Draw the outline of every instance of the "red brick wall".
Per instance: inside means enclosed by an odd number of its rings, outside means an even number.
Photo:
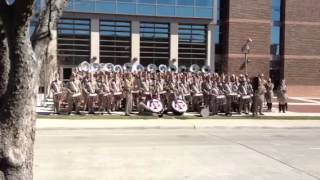
[[[248,75],[256,75],[263,72],[267,76],[269,75],[270,59],[271,61],[270,50],[271,22],[271,0],[226,0],[228,5],[228,13],[223,20],[223,24],[228,29],[222,33],[228,34],[222,38],[222,43],[226,51],[224,62],[224,71],[230,74],[235,73],[237,74],[244,73],[244,56],[241,51],[241,48],[246,42],[249,37],[253,40],[249,57],[251,61],[248,66]]]
[[[284,76],[288,82],[290,95],[299,96],[300,91],[301,96],[316,95],[320,96],[320,10],[319,12],[320,6],[319,0],[286,0],[284,6],[284,11],[285,15],[283,24],[284,28],[284,34],[283,32],[284,40],[283,56],[284,64]],[[318,92],[314,90],[319,89]],[[315,87],[319,86],[319,88]]]

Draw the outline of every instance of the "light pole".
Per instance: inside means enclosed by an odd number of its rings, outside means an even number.
[[[243,52],[245,56],[245,76],[247,73],[248,58],[248,54],[250,53],[250,43],[252,43],[252,39],[250,38],[248,38],[248,39],[244,45],[241,50],[242,50],[242,54]]]

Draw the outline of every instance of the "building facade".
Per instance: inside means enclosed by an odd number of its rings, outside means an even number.
[[[70,0],[67,8],[54,33],[55,37],[52,43],[53,58],[57,59],[60,75],[64,79],[68,79],[74,67],[84,61],[103,63],[123,64],[129,62],[145,65],[152,64],[181,65],[190,66],[191,64],[208,65],[215,71],[219,73],[234,74],[246,73],[252,76],[262,73],[267,77],[271,77],[277,85],[282,78],[286,79],[289,86],[289,95],[294,96],[320,96],[320,27],[320,15],[318,10],[320,6],[317,0],[183,0]],[[245,54],[243,48],[249,38],[253,40],[250,44],[250,51]]]

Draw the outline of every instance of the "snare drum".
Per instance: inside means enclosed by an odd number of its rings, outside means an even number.
[[[117,96],[122,95],[122,92],[114,92],[114,95]]]
[[[154,113],[160,113],[163,109],[163,104],[157,99],[152,99],[148,101],[147,102],[147,106],[151,112],[152,111]]]
[[[233,93],[232,92],[229,96],[231,100],[231,102],[238,102],[239,97],[238,94]]]
[[[244,100],[252,99],[251,98],[251,96],[249,95],[244,96],[240,97]]]
[[[71,96],[74,98],[81,96],[81,93],[76,93]]]
[[[193,96],[197,97],[202,97],[203,95],[203,93],[198,93]]]
[[[179,100],[172,101],[172,107],[175,114],[179,115],[183,115],[183,113],[187,112],[188,108],[188,106],[185,101],[184,101],[180,99],[177,99]]]
[[[160,91],[162,92],[158,93],[162,95],[168,93],[165,91]]]
[[[226,104],[226,96],[224,95],[218,95],[216,98],[218,106],[219,105]]]
[[[89,97],[97,97],[97,94],[95,93],[91,93],[93,94],[89,94]]]
[[[132,94],[139,94],[139,91],[137,89],[136,91],[132,91]]]

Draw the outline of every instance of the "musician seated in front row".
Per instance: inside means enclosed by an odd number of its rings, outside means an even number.
[[[67,91],[68,89],[68,114],[72,114],[71,113],[74,107],[75,108],[76,114],[80,114],[80,101],[81,93],[80,91],[81,87],[81,83],[79,79],[78,78],[77,74],[73,73],[70,78],[70,82],[69,80]]]

